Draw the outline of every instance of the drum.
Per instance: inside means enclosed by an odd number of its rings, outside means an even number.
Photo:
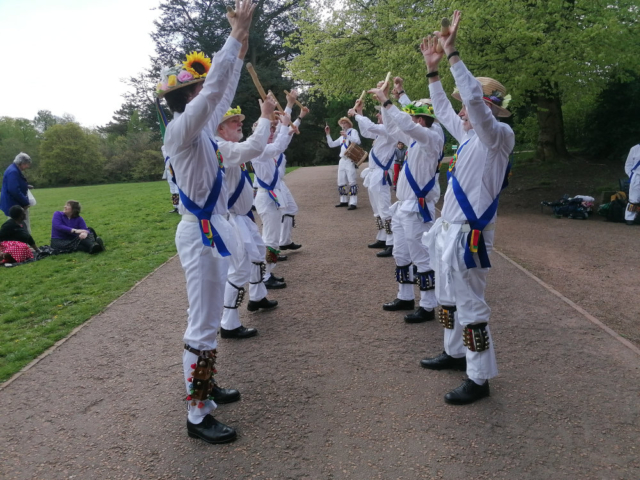
[[[345,152],[345,156],[351,160],[355,165],[357,168],[368,158],[368,154],[365,150],[355,143],[351,143]]]

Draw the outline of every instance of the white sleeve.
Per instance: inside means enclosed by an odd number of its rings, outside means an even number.
[[[637,146],[632,147],[628,155],[627,159],[625,163],[625,171],[627,176],[631,176],[632,171],[631,171],[634,166],[640,161],[640,145],[635,145]]]
[[[440,140],[442,143],[442,136],[440,131],[437,131],[431,128],[426,128],[416,123],[414,123],[410,114],[400,111],[397,107],[393,106],[388,109],[389,115],[393,118],[397,126],[410,137],[422,144],[428,144],[432,142]]]
[[[438,120],[451,134],[460,144],[466,135],[462,121],[453,108],[444,91],[441,82],[437,81],[429,84],[430,94],[434,109],[434,112]]]
[[[328,146],[332,148],[340,146],[342,142],[341,137],[338,137],[336,140],[332,140],[329,134],[326,135]]]
[[[225,113],[231,108],[231,104],[235,96],[242,68],[244,64],[243,60],[237,58],[226,90],[221,101],[216,108],[209,122],[210,129],[215,134],[221,119],[223,118]]]
[[[265,118],[260,118],[257,126],[253,134],[245,142],[231,142],[225,141],[219,142],[219,146],[223,159],[225,165],[236,166],[249,161],[261,154],[265,148],[270,134],[270,121]]]
[[[347,134],[347,138],[348,138],[350,142],[355,143],[359,145],[361,144],[361,141],[358,133],[356,129],[355,128],[351,128]]]
[[[411,103],[411,101],[408,96],[405,93],[401,95],[398,100],[399,102],[403,107]]]
[[[384,125],[388,135],[392,137],[396,142],[401,142],[406,145],[410,145],[412,140],[406,133],[399,128],[394,119],[390,114],[388,108],[382,108],[381,111]]]

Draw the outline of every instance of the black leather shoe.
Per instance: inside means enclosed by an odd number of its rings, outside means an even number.
[[[444,398],[445,402],[449,404],[458,405],[470,404],[482,398],[490,396],[489,381],[487,379],[483,385],[479,385],[470,379],[466,379],[460,386],[446,394]]]
[[[383,310],[389,311],[410,310],[414,310],[415,306],[415,300],[401,300],[397,298],[391,302],[383,304]]]
[[[270,309],[276,307],[279,303],[275,300],[270,300],[265,297],[259,301],[249,301],[247,306],[247,310],[252,312],[261,309],[259,308],[266,309]]]
[[[167,212],[170,213],[177,213],[175,214],[179,213],[177,208],[172,209],[174,210]]]
[[[435,320],[435,315],[434,310],[428,311],[422,307],[418,307],[415,311],[409,314],[405,315],[404,319],[406,323],[420,323]]]
[[[280,245],[280,250],[296,250],[300,248],[301,248],[301,246],[300,244],[296,244],[293,242],[287,245],[281,246]]]
[[[275,279],[273,275],[271,275],[268,280],[264,282],[265,287],[268,289],[282,289],[287,287],[285,286],[287,286],[285,282],[281,282]]]
[[[376,242],[366,245],[369,247],[367,248],[378,249],[385,249],[386,247],[386,242],[381,240],[377,240]]]
[[[346,202],[342,202],[334,206],[337,207],[347,207],[348,205],[348,203]]]
[[[385,249],[380,252],[376,253],[376,256],[382,258],[388,257],[392,257],[393,255],[393,246],[387,246]]]
[[[248,328],[241,326],[231,330],[227,330],[223,328],[220,329],[222,339],[223,338],[233,338],[240,339],[249,338],[254,336],[258,333],[257,329],[253,328]]]
[[[272,278],[276,281],[281,282],[285,282],[285,281],[284,277],[278,277],[272,274],[271,277]]]
[[[194,424],[187,420],[187,430],[189,437],[197,438],[209,443],[214,444],[228,443],[235,440],[237,437],[236,431],[232,428],[218,421],[212,415],[206,415],[200,424]]]
[[[288,256],[283,254],[279,254],[278,256],[278,260],[279,262],[286,261],[288,260]]]
[[[357,209],[357,206],[355,205],[349,205],[347,209],[348,210],[353,210]]]
[[[212,389],[212,393],[213,399],[216,404],[227,404],[235,402],[240,400],[241,396],[239,391],[235,389],[222,388],[214,384]]]
[[[425,368],[435,370],[442,370],[447,369],[465,371],[466,369],[466,357],[456,358],[449,355],[445,352],[436,357],[426,358],[420,361],[420,365]]]

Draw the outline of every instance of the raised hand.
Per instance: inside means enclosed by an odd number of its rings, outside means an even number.
[[[249,32],[252,20],[253,13],[257,5],[252,3],[251,0],[236,0],[235,8],[235,12],[227,12],[226,16],[232,28],[230,36],[241,42],[245,35]]]
[[[380,103],[385,103],[388,99],[388,98],[384,91],[380,88],[373,88],[375,89],[371,89],[366,93],[369,93],[375,96]]]
[[[449,29],[449,35],[443,37],[440,31],[433,32],[438,39],[444,51],[448,55],[456,50],[455,45],[458,30],[461,18],[461,13],[458,9],[454,13],[450,28]]]
[[[261,118],[266,118],[270,120],[273,116],[274,111],[276,107],[274,100],[270,97],[266,97],[264,101],[260,100],[259,101],[260,108],[261,112]]]
[[[438,39],[430,34],[428,37],[424,38],[420,46],[421,51],[426,65],[429,72],[436,71],[441,60],[445,52],[438,52],[436,46]]]
[[[327,125],[326,125],[324,130],[327,135],[331,134],[330,133],[330,127]]]
[[[308,107],[304,106],[301,110],[299,116],[301,119],[305,117],[310,111]]]
[[[286,95],[287,103],[287,105],[290,109],[295,104],[298,97],[298,91],[294,89]]]

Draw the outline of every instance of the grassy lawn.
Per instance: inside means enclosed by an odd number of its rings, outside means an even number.
[[[62,209],[66,201],[73,199],[81,202],[83,219],[104,239],[106,251],[94,256],[82,252],[49,257],[37,262],[11,268],[0,268],[0,382],[6,380],[56,342],[69,334],[72,329],[99,313],[110,303],[175,254],[174,233],[180,217],[166,213],[171,209],[169,188],[165,181],[148,183],[107,185],[33,190],[38,203],[31,211],[32,234],[38,246],[50,244],[51,220],[54,211]]]

